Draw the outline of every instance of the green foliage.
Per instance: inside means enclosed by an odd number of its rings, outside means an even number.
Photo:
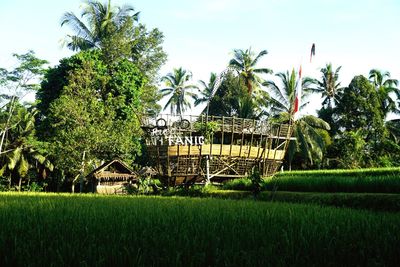
[[[44,67],[48,62],[45,60],[40,59],[36,57],[34,52],[31,50],[24,54],[12,54],[17,59],[18,63],[17,67],[11,70],[0,68],[0,84],[2,91],[1,98],[6,99],[11,99],[12,97],[16,97],[20,98],[29,91],[36,90],[40,87],[37,83],[37,79],[40,79],[45,72]],[[9,92],[5,94],[4,92]]]
[[[397,266],[400,224],[400,215],[396,213],[376,212],[309,205],[214,199],[187,198],[179,197],[172,198],[150,197],[44,194],[8,194],[0,195],[0,266],[41,266],[50,264],[74,266],[83,264],[105,266],[115,265],[123,266],[307,266],[311,264],[322,266],[370,265]],[[62,224],[64,231],[59,231]]]
[[[272,70],[265,68],[257,68],[257,63],[259,62],[260,58],[268,54],[267,50],[260,51],[257,55],[250,48],[245,50],[239,49],[234,49],[234,56],[229,63],[229,67],[237,72],[240,78],[244,83],[247,89],[247,93],[251,96],[254,91],[255,95],[259,94],[261,89],[260,87],[264,80],[258,74],[271,74]]]
[[[131,58],[132,60],[146,76],[149,80],[153,82],[158,76],[158,72],[160,68],[167,60],[167,56],[162,47],[164,36],[162,32],[156,28],[149,31],[144,24],[138,24],[134,29],[133,37],[130,43],[131,49]]]
[[[250,173],[249,179],[251,180],[252,188],[252,192],[254,196],[254,197],[258,197],[259,193],[260,194],[262,187],[262,181],[259,169],[255,167],[252,170],[251,175]]]
[[[267,81],[263,84],[268,87],[271,93],[271,112],[273,116],[272,121],[279,123],[289,123],[293,122],[293,136],[297,139],[290,141],[287,154],[288,168],[291,169],[293,160],[296,156],[300,156],[303,161],[308,161],[312,166],[316,160],[316,162],[322,161],[322,159],[326,144],[324,142],[322,130],[329,130],[330,128],[329,124],[323,120],[312,115],[306,115],[294,121],[293,115],[296,89],[298,85],[298,78],[294,69],[290,72],[276,74],[280,79],[281,86],[277,84],[273,81]],[[305,107],[308,103],[304,101],[309,95],[309,89],[312,84],[312,80],[309,78],[304,78],[302,81],[302,87],[305,92],[302,97],[302,102],[306,103],[300,106],[300,110]]]
[[[190,84],[192,76],[191,72],[187,71],[180,67],[181,68],[174,69],[172,73],[169,73],[161,79],[165,82],[166,87],[160,90],[163,97],[170,95],[168,100],[164,107],[164,111],[169,105],[171,114],[182,115],[187,108],[191,108],[190,102],[187,97],[195,99],[196,94],[189,90],[198,89],[196,85]]]
[[[210,185],[194,185],[187,187],[183,187],[167,188],[169,189],[162,192],[162,196],[177,196],[198,197],[207,197],[209,193],[213,193],[218,191],[216,187],[212,185],[208,184]]]
[[[0,113],[0,117],[1,121],[9,119],[8,124],[12,126],[8,128],[7,134],[7,138],[5,138],[3,150],[0,160],[1,167],[0,170],[0,175],[8,179],[7,188],[11,189],[14,185],[18,186],[18,190],[21,190],[22,183],[32,178],[35,179],[46,179],[47,173],[53,171],[53,165],[46,156],[45,144],[36,140],[34,127],[36,110],[28,109],[15,102],[12,116],[7,112]]]
[[[126,60],[122,60],[109,66],[102,60],[100,51],[89,51],[79,53],[63,61],[61,65],[50,71],[45,83],[37,96],[41,103],[46,101],[45,105],[40,104],[42,119],[38,128],[38,132],[42,138],[50,143],[50,150],[57,167],[68,177],[72,178],[80,171],[82,164],[82,155],[85,150],[87,162],[119,158],[130,163],[140,151],[139,139],[140,135],[140,127],[136,114],[142,110],[141,95],[145,80],[139,69],[132,63]],[[52,72],[65,74],[62,89],[57,84],[61,77],[51,75]],[[52,91],[53,85],[60,90],[56,95]]]
[[[278,190],[285,191],[310,192],[344,192],[377,193],[400,193],[400,168],[379,168],[377,169],[343,170],[330,170],[293,172],[278,173],[274,181],[270,178],[265,180],[266,184],[269,184],[273,182],[278,186]]]
[[[400,212],[400,195],[396,194],[368,193],[334,193],[298,192],[275,192],[273,198],[274,202],[287,202],[292,203],[313,204],[321,206],[333,206],[343,208],[343,207],[357,209],[364,209],[378,211],[383,211]],[[263,192],[258,199],[270,201],[271,197],[268,192]]]
[[[343,89],[340,84],[339,79],[339,72],[342,66],[339,66],[335,71],[331,63],[327,63],[325,67],[321,68],[322,77],[320,81],[316,80],[312,82],[317,85],[317,88],[310,88],[309,90],[315,93],[321,94],[323,99],[322,104],[322,109],[330,109],[336,105],[338,101],[338,98],[343,91]]]
[[[387,160],[380,160],[396,154],[397,149],[397,145],[388,141],[388,132],[384,124],[385,112],[382,106],[381,99],[375,87],[364,76],[356,76],[352,81],[349,86],[345,88],[336,107],[333,111],[332,115],[339,130],[329,157],[335,158],[338,163],[336,166],[349,168],[360,167],[367,167],[378,166]]]
[[[203,136],[205,137],[205,141],[208,143],[212,142],[211,141],[211,139],[215,131],[217,131],[222,126],[216,121],[212,121],[203,123],[199,122],[196,122],[194,125],[194,129],[198,132]]]
[[[86,1],[82,6],[82,12],[81,17],[86,20],[86,22],[81,20],[72,12],[66,12],[61,19],[61,27],[65,24],[69,25],[76,33],[76,35],[68,35],[65,41],[64,41],[67,47],[74,51],[91,49],[96,48],[101,48],[107,50],[107,56],[111,57],[114,53],[119,56],[129,51],[123,45],[128,43],[129,39],[129,34],[134,22],[138,20],[138,13],[134,13],[134,8],[128,5],[120,7],[111,6],[110,2],[103,4],[97,1]],[[109,43],[116,39],[117,38],[122,47],[112,47]]]
[[[361,130],[367,139],[371,139],[378,135],[383,135],[383,112],[380,107],[379,98],[373,85],[363,76],[355,76],[348,87],[344,88],[344,91],[335,110],[334,114],[337,118],[337,122],[344,131],[353,131]]]
[[[142,195],[155,194],[154,188],[157,188],[156,184],[151,179],[149,176],[142,176],[141,178],[140,176],[136,184],[126,186],[126,193],[131,194]]]
[[[375,169],[333,170],[293,171],[281,173],[277,173],[275,176],[263,178],[261,182],[261,186],[262,190],[271,191],[274,187],[279,191],[314,192],[323,192],[376,193],[400,193],[400,168],[373,168]],[[222,189],[227,190],[237,190],[252,191],[252,181],[247,177],[242,179],[234,179],[223,184]]]
[[[231,71],[227,71],[222,78],[221,84],[209,104],[209,115],[236,117],[254,119],[259,119],[264,118],[267,113],[265,112],[265,108],[269,99],[268,94],[264,91],[259,90],[258,94],[254,95],[249,95],[244,81],[237,76]]]
[[[399,98],[400,96],[400,89],[396,87],[399,85],[398,80],[390,78],[390,73],[381,71],[376,69],[372,69],[369,73],[369,77],[371,82],[374,86],[376,90],[380,103],[380,107],[385,117],[391,112],[399,114],[400,110],[397,106],[394,97]]]
[[[115,64],[123,60],[127,60],[135,65],[140,71],[147,81],[144,85],[142,100],[143,109],[149,112],[157,112],[160,108],[157,102],[161,97],[156,86],[158,77],[158,72],[160,68],[166,61],[167,56],[162,47],[164,35],[156,28],[149,31],[144,24],[138,22],[138,18],[139,12],[135,12],[134,8],[130,5],[116,6],[111,5],[110,1],[108,3],[101,3],[97,1],[87,1],[81,6],[82,14],[80,20],[73,12],[68,12],[63,15],[61,26],[65,24],[71,27],[76,35],[68,35],[65,40],[65,44],[72,50],[76,51],[101,50],[101,60],[109,66]],[[110,77],[114,74],[111,70]],[[135,71],[133,76],[137,76]],[[65,77],[65,73],[60,76]]]
[[[209,106],[209,115],[222,116],[233,116],[238,108],[238,101],[246,92],[246,88],[243,82],[239,81],[231,71],[228,71],[222,78],[221,84],[214,96],[211,100]]]
[[[215,88],[219,85],[217,82],[217,77],[216,73],[211,73],[210,76],[209,82],[207,83],[202,80],[199,81],[199,82],[203,88],[202,90],[199,90],[199,94],[194,96],[195,102],[194,100],[194,105],[196,106],[200,104],[205,103],[207,104],[206,108],[204,109],[202,113],[205,113],[207,116],[209,112],[209,103],[211,100],[215,92],[218,88]]]
[[[246,190],[250,191],[251,189],[252,184],[250,179],[247,177],[248,178],[233,179],[223,183],[222,188],[224,190]]]
[[[25,191],[34,192],[42,192],[46,186],[48,184],[39,184],[35,182],[33,182],[31,183],[23,189],[27,190]]]
[[[343,208],[363,209],[377,211],[381,211],[400,212],[400,194],[382,193],[345,193],[313,192],[301,192],[277,191],[272,194],[268,191],[263,191],[257,196],[257,200],[271,202],[269,201],[280,202],[310,204],[322,206],[333,206]],[[224,199],[241,200],[251,200],[254,196],[251,191],[251,186],[250,184],[246,190],[227,190],[215,189],[201,192],[199,189],[195,197]],[[173,192],[167,196],[189,196],[179,193]]]
[[[336,152],[339,155],[336,160],[338,161],[338,166],[342,168],[350,168],[348,169],[360,168],[366,165],[367,163],[370,152],[367,148],[361,129],[357,131],[349,131],[342,134],[340,139],[335,142],[333,149],[337,148],[338,151]]]

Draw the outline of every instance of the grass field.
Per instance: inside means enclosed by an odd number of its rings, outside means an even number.
[[[400,194],[376,193],[342,193],[298,192],[278,191],[276,192],[264,191],[256,196],[256,201],[283,202],[309,204],[313,204],[323,206],[346,207],[346,208],[363,209],[377,211],[381,211],[400,212]],[[213,189],[181,191],[169,193],[166,195],[189,196],[208,198],[228,199],[241,200],[254,200],[255,198],[252,192],[248,191],[232,190],[222,190],[211,188]]]
[[[280,191],[311,192],[331,192],[386,193],[400,193],[400,168],[381,168],[377,169],[342,170],[301,171],[295,171],[280,173],[273,177],[264,179],[262,187],[267,190],[271,190],[275,188]],[[247,179],[239,179],[229,182],[224,185],[224,189],[247,190],[251,190],[251,181]]]
[[[396,266],[400,260],[398,249],[400,245],[400,213],[375,212],[311,205],[276,203],[246,200],[233,200],[174,197],[149,197],[82,195],[28,194],[2,193],[0,197],[0,266],[12,265],[27,266],[78,266],[117,266],[121,265],[146,266],[313,266]]]

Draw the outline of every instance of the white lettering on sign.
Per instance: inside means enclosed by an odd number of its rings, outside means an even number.
[[[154,128],[150,133],[150,139],[146,141],[147,145],[154,145],[152,146],[163,145],[167,143],[168,143],[169,146],[177,145],[184,146],[199,146],[204,145],[205,140],[204,136],[179,136],[174,129],[158,129]]]
[[[175,136],[154,136],[146,140],[147,145],[151,145],[154,146],[167,144],[170,146],[178,145],[183,146],[200,146],[204,145],[205,140],[204,136],[187,136],[183,137]]]
[[[168,140],[168,145],[171,146],[175,145],[188,146],[199,146],[204,145],[204,137],[202,136],[186,136],[182,138],[183,137],[175,136],[169,136],[165,138]]]

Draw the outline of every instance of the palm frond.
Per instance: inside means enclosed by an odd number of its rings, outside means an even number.
[[[254,73],[267,74],[271,74],[274,72],[270,69],[266,68],[258,68],[253,70]]]
[[[312,115],[306,115],[301,118],[301,120],[305,122],[309,125],[313,127],[320,128],[326,130],[330,130],[330,126],[328,123],[321,119]]]
[[[86,39],[92,41],[93,39],[93,34],[85,24],[85,23],[80,20],[75,14],[71,12],[66,12],[63,16],[61,20],[61,26],[68,24],[76,34],[78,36],[84,39]]]
[[[263,50],[259,52],[259,53],[254,59],[251,64],[251,66],[255,66],[258,62],[260,58],[268,54],[267,50]]]

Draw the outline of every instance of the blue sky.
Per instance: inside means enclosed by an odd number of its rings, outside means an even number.
[[[142,13],[139,20],[150,28],[158,27],[165,35],[164,48],[168,55],[168,61],[159,74],[164,75],[176,67],[183,67],[192,71],[195,81],[199,79],[208,80],[210,72],[221,72],[226,66],[235,48],[245,49],[251,47],[255,52],[265,49],[270,53],[260,62],[260,66],[267,67],[279,72],[297,68],[302,61],[306,68],[306,75],[319,78],[319,69],[329,62],[336,66],[342,66],[340,77],[343,86],[347,86],[352,77],[359,74],[368,75],[369,69],[376,68],[389,71],[393,78],[400,79],[400,33],[398,29],[400,25],[400,0],[305,0],[301,1],[289,0],[255,0],[251,1],[239,0],[171,0],[167,1],[143,0],[113,0],[113,4],[129,4]],[[0,0],[0,34],[1,38],[0,67],[8,67],[13,65],[12,53],[23,53],[30,49],[34,50],[38,57],[48,60],[54,66],[60,58],[71,55],[67,48],[61,48],[60,41],[68,32],[68,27],[60,28],[60,18],[64,12],[72,11],[80,15],[81,0],[56,1],[52,0]],[[306,66],[312,42],[316,44],[316,56],[312,65]],[[315,99],[310,108],[318,107]]]

